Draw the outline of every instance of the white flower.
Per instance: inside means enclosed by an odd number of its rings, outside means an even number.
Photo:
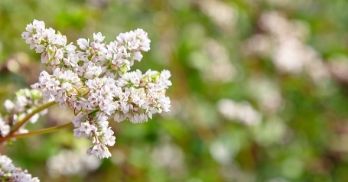
[[[82,38],[81,38],[77,40],[77,45],[78,45],[80,49],[85,50],[88,48],[89,44],[89,40]]]
[[[81,124],[81,123],[85,121],[87,116],[85,113],[81,112],[74,117],[73,122],[72,122],[75,127],[79,127]]]
[[[86,65],[88,68],[84,74],[84,77],[88,79],[93,79],[91,78],[98,77],[101,73],[102,75],[103,69],[101,66],[98,66],[92,63],[87,64],[89,63],[86,64]]]
[[[29,121],[32,123],[33,123],[37,122],[40,116],[39,114],[36,114],[32,116]]]
[[[62,58],[64,53],[62,49],[66,45],[67,41],[66,37],[62,35],[58,32],[51,28],[45,28],[45,26],[44,22],[40,21],[34,20],[32,24],[27,25],[26,30],[26,31],[22,33],[22,37],[26,40],[26,43],[30,45],[30,48],[34,49],[38,53],[42,53],[41,59],[42,63],[47,63],[53,65],[57,65]]]
[[[157,113],[165,112],[169,111],[170,105],[170,100],[165,95],[165,91],[172,83],[168,80],[170,77],[170,73],[165,70],[160,73],[156,71],[152,71],[150,70],[143,74],[138,70],[137,71],[125,73],[117,82],[118,86],[124,87],[124,93],[120,95],[119,99],[120,110],[126,115],[121,117],[121,113],[116,113],[116,118],[120,121],[127,118],[132,122],[136,123],[140,123],[146,121],[153,116],[151,115]]]
[[[5,108],[8,112],[11,112],[14,108],[15,107],[14,103],[10,100],[5,100],[4,104]]]
[[[116,136],[115,138],[113,130],[109,127],[104,127],[102,131],[103,135],[101,138],[101,143],[103,143],[109,146],[113,146],[115,143]]]
[[[7,136],[10,131],[10,126],[3,120],[4,119],[0,117],[0,135],[3,137]]]
[[[0,179],[1,181],[26,182],[39,182],[39,179],[36,177],[31,177],[33,176],[26,171],[27,170],[21,170],[23,169],[14,166],[11,159],[4,155],[0,155]]]
[[[149,70],[143,74],[140,70],[129,72],[135,61],[141,61],[142,57],[142,52],[146,52],[150,50],[150,41],[145,30],[139,29],[119,34],[114,41],[107,44],[103,42],[105,38],[100,32],[94,33],[92,39],[79,38],[76,42],[76,44],[72,43],[67,44],[66,37],[58,33],[53,28],[46,28],[43,22],[34,22],[28,25],[23,37],[33,50],[41,54],[43,64],[47,66],[49,71],[44,71],[40,73],[39,80],[33,87],[42,91],[43,95],[46,100],[53,100],[61,104],[69,107],[79,114],[76,117],[73,122],[75,128],[73,133],[78,137],[88,137],[92,142],[92,146],[87,153],[95,155],[100,158],[108,157],[111,155],[107,147],[115,145],[115,138],[114,133],[109,125],[108,118],[115,118],[118,122],[128,119],[132,122],[138,123],[147,121],[152,115],[157,113],[168,112],[170,107],[170,99],[165,95],[168,88],[171,84],[169,80],[170,76],[170,72],[165,70],[161,72]]]
[[[104,41],[105,37],[106,36],[103,36],[101,32],[97,32],[99,33],[93,33],[93,40],[100,43]]]
[[[106,146],[102,144],[98,143],[99,144],[94,145],[90,148],[89,148],[87,152],[89,153],[87,154],[93,155],[99,158],[107,158],[111,157],[111,154]]]
[[[117,36],[116,39],[120,44],[125,45],[127,49],[132,50],[145,51],[149,51],[150,49],[150,41],[147,36],[147,34],[144,30],[140,29],[136,29],[136,30],[125,33],[122,33]]]
[[[17,121],[21,119],[33,110],[34,108],[43,103],[42,95],[40,91],[33,89],[32,90],[28,89],[22,89],[18,91],[17,91],[15,95],[17,96],[12,100],[6,100],[4,103],[5,111],[6,111],[3,116],[4,117],[0,117],[0,136],[3,137],[7,136],[10,132],[12,128],[11,127],[15,125]],[[29,121],[33,123],[37,121],[41,115],[45,114],[45,112],[43,111],[39,113],[32,116],[29,120]],[[17,133],[20,133],[26,131],[24,128],[26,126],[22,126]]]
[[[231,163],[232,157],[232,152],[230,148],[226,144],[221,141],[214,141],[210,146],[210,152],[213,158],[214,159],[218,162],[224,165],[227,165]]]
[[[81,122],[80,126],[74,129],[74,135],[78,137],[89,137],[94,133],[97,131],[97,127],[94,125],[89,123],[89,121],[87,121],[82,123]]]

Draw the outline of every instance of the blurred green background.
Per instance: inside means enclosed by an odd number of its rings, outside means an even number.
[[[98,169],[73,175],[51,175],[46,162],[62,150],[76,150],[87,142],[74,138],[71,131],[65,130],[56,133],[19,140],[1,148],[1,152],[10,156],[18,166],[25,168],[43,181],[59,182],[64,181],[176,181],[199,182],[227,181],[248,182],[258,181],[275,182],[300,181],[348,181],[348,16],[348,1],[343,0],[157,0],[8,0],[0,0],[0,101],[13,97],[14,92],[35,82],[41,69],[39,56],[29,49],[20,36],[26,25],[34,19],[42,20],[68,37],[69,42],[81,37],[91,37],[93,32],[102,32],[108,41],[113,40],[117,34],[137,28],[142,28],[148,32],[151,40],[151,51],[145,55],[143,61],[134,66],[140,69],[171,70],[173,84],[168,93],[172,100],[172,112],[157,117],[144,124],[113,123],[117,139],[116,145],[112,149],[112,159],[103,160]],[[29,127],[40,128],[71,120],[71,113],[56,107],[40,123]]]

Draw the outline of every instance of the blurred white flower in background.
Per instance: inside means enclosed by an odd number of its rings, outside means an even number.
[[[262,115],[256,110],[247,102],[238,102],[228,99],[222,99],[218,102],[217,106],[218,110],[222,116],[223,116],[227,119],[233,121],[237,121],[247,125],[255,125],[259,124],[262,120]]]
[[[310,76],[315,83],[321,84],[323,79],[329,79],[329,74],[323,60],[317,51],[310,46],[306,45],[305,41],[309,33],[307,25],[303,22],[295,20],[290,20],[280,13],[275,11],[263,13],[259,21],[260,26],[264,33],[260,34],[261,33],[256,34],[246,41],[243,47],[246,54],[254,54],[271,59],[278,70],[280,72],[292,74],[298,74],[305,72]]]
[[[348,84],[348,57],[343,55],[337,55],[330,58],[329,57],[328,64],[330,72],[333,76],[333,78],[337,80],[342,83]]]
[[[243,52],[248,55],[258,55],[264,57],[265,57],[271,54],[273,48],[272,41],[272,37],[262,34],[256,34],[254,35],[248,39],[246,41],[243,46]]]
[[[205,69],[204,74],[205,79],[213,81],[229,82],[232,81],[235,76],[236,72],[236,71],[230,60],[230,58],[227,49],[222,45],[220,43],[213,39],[209,39],[204,45],[203,50],[205,52],[207,56],[210,61],[210,65]]]
[[[218,141],[213,142],[210,146],[210,150],[211,156],[212,156],[214,160],[223,165],[226,165],[231,164],[232,160],[232,151],[226,144],[222,142],[217,140]]]
[[[100,165],[101,161],[94,156],[89,155],[84,151],[86,150],[62,150],[57,154],[53,156],[50,157],[47,162],[47,168],[50,175],[54,177],[62,175],[64,176],[75,175],[84,175],[91,171],[93,171],[97,169]]]
[[[297,39],[304,40],[307,36],[309,33],[308,27],[307,26],[304,22],[296,20],[288,20],[285,16],[280,13],[276,11],[272,11],[268,12],[264,12],[261,16],[259,20],[259,24],[262,29],[270,34],[274,36],[278,39],[297,38]]]
[[[295,74],[302,72],[306,64],[310,62],[312,57],[311,56],[312,54],[308,55],[307,53],[309,53],[306,46],[303,46],[298,40],[294,39],[289,39],[282,42],[278,45],[279,47],[275,49],[272,58],[275,65],[279,70],[283,72],[287,72]]]
[[[156,147],[153,151],[151,157],[153,165],[165,169],[173,175],[181,175],[184,173],[185,169],[184,156],[183,152],[180,147],[179,147],[172,143],[166,142],[164,142]]]
[[[1,116],[0,118],[0,135],[3,137],[7,135],[8,135],[8,134],[10,131],[10,125],[7,124],[6,121],[5,122]]]
[[[283,99],[281,95],[280,91],[278,87],[274,81],[264,78],[252,78],[249,83],[248,86],[250,94],[255,97],[259,104],[261,109],[269,113],[274,113],[278,111],[281,107],[283,103]]]
[[[256,181],[256,175],[251,172],[246,170],[242,170],[241,168],[236,165],[229,165],[227,166],[222,166],[220,170],[220,172],[224,179],[224,181],[248,182],[252,182]]]
[[[225,2],[213,0],[197,0],[198,4],[202,11],[216,24],[221,28],[224,30],[228,30],[229,31],[233,29],[234,28],[237,21],[238,15],[237,9],[234,8],[233,5],[225,3]]]
[[[282,119],[276,116],[272,116],[264,120],[266,121],[261,123],[261,124],[254,127],[251,130],[257,143],[263,146],[269,146],[273,144],[278,144],[284,142],[286,135],[289,131],[286,125]]]
[[[218,82],[225,83],[233,81],[236,75],[236,70],[230,59],[227,49],[220,43],[216,40],[212,39],[206,39],[203,44],[201,50],[193,53],[191,58],[192,60],[191,64],[196,68],[199,69],[204,80],[211,82]]]

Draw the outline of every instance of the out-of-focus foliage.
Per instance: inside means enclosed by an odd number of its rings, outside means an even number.
[[[89,36],[94,32],[103,32],[110,41],[119,33],[140,27],[147,31],[152,42],[152,49],[136,67],[140,68],[169,69],[172,73],[173,85],[169,93],[172,99],[172,112],[163,116],[157,116],[146,124],[114,123],[118,143],[112,148],[113,158],[103,161],[97,169],[70,176],[53,175],[46,166],[49,159],[63,150],[78,150],[86,146],[85,141],[74,138],[71,131],[63,130],[57,133],[19,140],[1,148],[1,152],[10,156],[16,163],[44,181],[187,181],[191,182],[210,181],[264,181],[275,182],[298,181],[348,181],[348,42],[348,0],[166,0],[62,0],[58,1],[44,0],[0,0],[0,101],[13,96],[14,91],[36,81],[40,68],[39,57],[26,46],[20,35],[26,24],[35,19],[44,20],[47,24],[66,34],[69,40]],[[47,118],[31,128],[45,127],[68,121],[72,114],[61,108],[53,108]]]

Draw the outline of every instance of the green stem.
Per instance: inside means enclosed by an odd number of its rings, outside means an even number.
[[[46,109],[55,104],[55,102],[51,101],[52,102],[48,102],[37,107],[25,116],[25,117],[18,121],[16,123],[13,127],[13,128],[9,134],[7,134],[9,135],[7,136],[12,135],[24,125],[31,117],[40,112]]]
[[[11,136],[10,138],[22,138],[38,135],[49,133],[56,131],[63,128],[67,128],[72,126],[72,123],[70,122],[68,123],[67,123],[60,125],[52,127],[42,129],[34,130],[31,131],[27,133],[17,134]]]
[[[17,121],[15,125],[14,125],[12,129],[7,136],[3,137],[0,137],[0,143],[2,143],[8,140],[8,139],[18,136],[15,133],[33,116],[38,113],[46,109],[55,104],[55,102],[51,101],[52,102],[48,102],[37,107],[30,112],[21,119]],[[22,134],[17,134],[20,135]],[[28,134],[27,132],[26,134]]]

